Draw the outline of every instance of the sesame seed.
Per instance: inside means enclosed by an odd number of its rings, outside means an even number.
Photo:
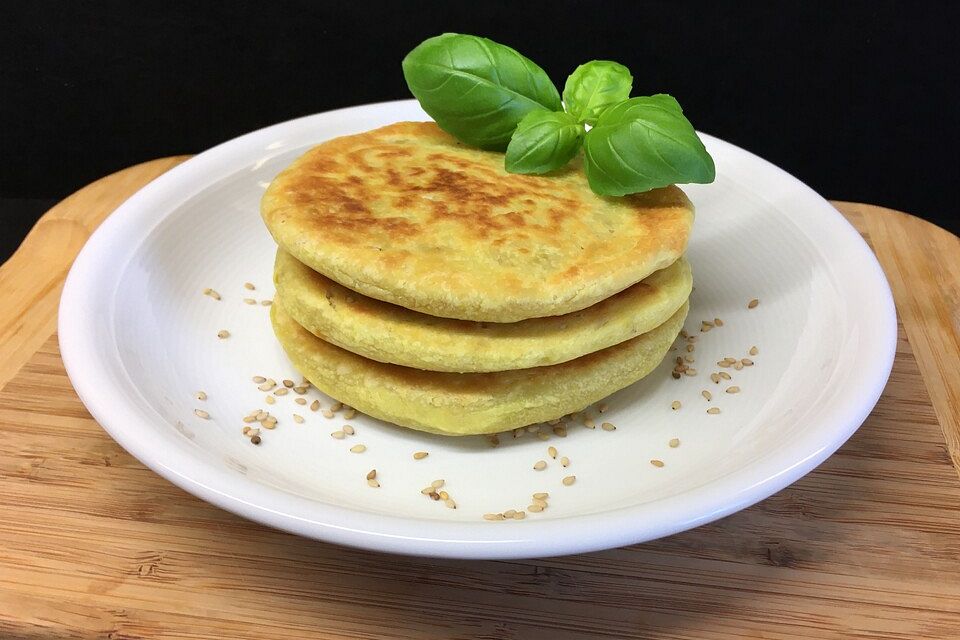
[[[681,375],[679,372],[673,371],[672,373],[672,377],[675,379],[680,379]]]
[[[262,376],[257,375],[252,378],[253,382],[259,384],[266,382],[266,378]]]
[[[490,521],[497,521],[504,520],[503,514],[488,513],[483,515],[483,519]]]
[[[334,413],[332,410],[328,409],[324,409],[322,413],[322,414],[325,418],[330,419],[334,418]]]
[[[697,335],[691,335],[686,338],[688,343],[694,343],[697,341],[698,337]]]
[[[560,425],[553,427],[552,432],[557,436],[563,438],[567,437],[567,430],[565,426]]]
[[[749,351],[749,355],[753,356],[758,354],[758,349],[756,346],[752,346]]]
[[[552,446],[551,446],[547,448],[548,454],[551,458],[556,459],[558,452],[556,448]]]
[[[692,342],[686,346],[686,352],[691,353],[695,351],[695,346]]]
[[[353,435],[355,434],[355,430],[353,426],[349,425],[344,425],[342,428],[343,432],[348,435]]]
[[[658,459],[651,459],[650,462],[653,466],[660,468],[665,467],[664,462]]]
[[[216,300],[221,300],[221,295],[214,290],[210,288],[206,288],[203,292],[203,294],[212,298]]]
[[[340,411],[343,407],[344,406],[341,402],[337,401],[330,406],[331,411],[336,412]]]
[[[271,380],[263,380],[265,381],[258,386],[258,390],[262,391],[267,392],[273,389],[276,385],[275,381]]]
[[[525,427],[526,432],[533,434],[539,432],[539,426],[535,425],[527,425],[529,426]]]
[[[284,387],[280,387],[274,391],[274,395],[277,396],[282,396],[287,395],[289,391],[288,389]]]
[[[748,358],[744,358],[740,360],[740,364],[743,366],[753,366],[754,362],[750,359]]]
[[[273,302],[273,301],[269,299],[264,299],[266,300],[262,300],[260,304],[265,307],[271,306]]]
[[[733,364],[733,368],[738,371],[743,369],[744,366],[743,363],[738,361]]]
[[[722,360],[717,362],[717,365],[720,367],[726,368],[730,366],[730,362],[729,364],[726,360]]]
[[[562,484],[566,486],[570,486],[575,483],[576,479],[576,476],[572,475],[565,477],[562,480]]]
[[[268,418],[268,419],[261,423],[262,426],[270,430],[275,429],[277,424],[277,419],[273,417]]]
[[[355,417],[357,413],[355,409],[351,407],[348,407],[345,412],[344,415],[344,419],[345,419],[349,420],[354,418]]]
[[[488,441],[491,447],[495,447],[500,444],[500,440],[498,434],[493,434],[487,436]]]
[[[298,414],[293,414],[293,419],[296,423],[300,424],[304,423],[304,417]]]
[[[321,406],[319,400],[314,400],[310,405],[310,410],[315,412],[319,410],[320,406]]]
[[[370,478],[366,480],[368,485],[369,486],[373,488],[379,488],[380,486],[379,482],[375,479]]]
[[[686,375],[692,377],[696,375],[698,371],[694,368],[689,368],[684,371],[685,376]]]
[[[256,421],[260,421],[264,420],[269,417],[269,413],[262,410],[257,410],[256,414],[255,415],[255,419]]]
[[[443,490],[442,490],[438,492],[438,495],[441,500],[446,500],[450,498],[450,497],[447,491]]]
[[[249,282],[245,282],[243,286],[248,290],[255,290],[255,286],[251,283]]]
[[[377,473],[376,469],[372,469],[366,476],[366,479],[369,480],[373,479],[376,477]]]
[[[248,435],[250,433],[251,429],[251,427],[249,426],[243,426],[242,430],[242,434],[244,435]]]
[[[723,379],[727,380],[731,380],[732,378],[730,374],[726,372],[719,372],[718,376]]]
[[[296,398],[295,401],[297,404],[302,405],[306,405],[306,399],[302,398]]]
[[[609,422],[604,422],[601,424],[601,428],[605,431],[612,431],[616,430],[616,426]]]
[[[448,498],[444,500],[444,503],[446,507],[451,509],[455,509],[458,507],[453,499]]]
[[[680,334],[680,336],[684,338],[688,338],[689,337],[688,333],[685,329],[681,329]]]
[[[683,360],[681,356],[677,356],[675,359],[675,363],[678,365],[683,365]]]
[[[255,416],[246,416],[241,420],[246,423],[251,423],[255,421],[256,420]]]
[[[421,494],[428,496],[436,492],[432,486],[427,486],[429,487],[426,487],[421,490]]]
[[[413,454],[413,458],[416,460],[421,460],[425,458],[429,455],[428,452],[422,451],[418,451]]]
[[[275,403],[275,398],[272,396],[269,396],[269,395],[265,397],[265,401],[266,403],[271,405]]]
[[[701,390],[701,395],[708,401],[712,401],[712,393],[707,390],[703,390],[702,392]]]
[[[358,444],[350,448],[350,452],[355,453],[362,453],[366,451],[366,446],[362,444]]]
[[[570,462],[569,458],[564,456],[560,460],[561,467],[565,467],[564,468],[569,466]]]
[[[250,438],[250,442],[254,445],[259,445],[262,441],[260,436],[259,435],[255,435]]]
[[[527,511],[538,513],[543,511],[543,507],[537,504],[531,504],[527,506]]]
[[[295,384],[292,380],[286,379],[285,378],[282,382],[283,386],[288,388],[292,388]]]
[[[537,500],[546,500],[549,496],[550,495],[546,492],[540,492],[532,494],[532,497]]]
[[[196,399],[200,401],[204,401],[207,399],[207,395],[203,390],[199,391],[195,394]]]
[[[539,506],[543,508],[547,508],[548,504],[547,504],[546,500],[534,497],[532,500],[532,504]]]
[[[251,298],[246,298],[242,300],[244,301],[243,302],[248,305],[255,305],[257,301]]]
[[[720,377],[718,373],[711,373],[710,378],[714,383],[719,383]]]
[[[584,428],[585,427],[591,429],[595,429],[595,423],[593,419],[589,417],[585,417],[583,421]]]
[[[679,410],[682,406],[680,401],[674,400],[671,404],[671,409],[674,410]]]
[[[438,489],[444,486],[446,480],[442,479],[436,479],[438,480],[434,480],[431,484],[431,488]]]
[[[201,409],[195,409],[194,411],[195,415],[203,419],[209,419],[210,417],[209,413]]]
[[[533,469],[537,471],[541,471],[547,467],[547,463],[545,461],[541,460],[539,461],[538,461],[533,465]]]
[[[219,331],[218,330],[217,337],[220,339],[225,339],[229,337],[231,333],[227,330],[223,329]]]
[[[705,412],[712,415],[720,414],[720,409],[717,407],[711,407]]]
[[[517,511],[514,515],[512,519],[519,520],[525,519],[526,515],[525,511],[519,510],[521,511]]]
[[[730,386],[725,390],[727,394],[732,394],[739,393],[740,391],[740,387],[738,386]]]
[[[713,324],[717,327],[722,327],[724,323],[723,323],[721,319],[717,318],[715,318],[713,322]]]
[[[707,332],[714,328],[714,324],[708,321],[702,321],[700,331],[703,332]]]
[[[307,386],[295,386],[291,389],[297,394],[301,395],[305,394],[307,390]]]
[[[606,412],[609,408],[609,405],[605,403],[600,403],[597,408],[598,412],[602,413]]]
[[[677,438],[672,438],[668,443],[669,447],[672,448],[677,448],[680,444],[680,440]]]
[[[333,438],[341,440],[344,439],[345,435],[342,431],[338,430],[331,433],[331,435]]]

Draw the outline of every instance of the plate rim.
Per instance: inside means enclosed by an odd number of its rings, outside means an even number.
[[[383,552],[470,559],[499,559],[541,557],[593,551],[648,541],[711,522],[761,501],[799,479],[832,454],[858,429],[878,401],[892,370],[897,341],[897,319],[892,293],[879,262],[861,235],[832,205],[798,179],[777,166],[733,144],[702,133],[705,138],[748,156],[811,199],[841,234],[845,248],[859,253],[857,287],[869,286],[882,312],[870,317],[881,339],[854,384],[861,390],[856,398],[836,397],[830,438],[809,442],[810,436],[800,438],[791,446],[713,483],[681,494],[687,499],[680,509],[674,504],[678,496],[596,513],[520,523],[512,528],[484,522],[450,521],[386,515],[321,503],[277,489],[210,465],[180,449],[157,450],[149,447],[144,414],[109,383],[108,354],[97,338],[106,335],[97,329],[91,303],[102,291],[103,257],[116,237],[126,237],[135,227],[134,236],[141,243],[175,207],[152,211],[149,203],[176,187],[188,199],[194,192],[181,186],[192,183],[209,184],[202,176],[218,167],[223,171],[243,148],[265,148],[262,142],[321,118],[334,119],[376,111],[410,107],[413,99],[353,106],[295,118],[231,139],[187,160],[144,186],[109,215],[87,241],[66,277],[58,314],[58,332],[62,359],[73,388],[96,421],[120,445],[150,469],[191,494],[235,514],[269,526],[319,540]],[[243,495],[261,495],[258,501],[244,499]],[[801,453],[784,454],[799,448]]]

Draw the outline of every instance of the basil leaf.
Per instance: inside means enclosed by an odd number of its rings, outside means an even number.
[[[403,59],[402,67],[408,86],[423,108],[442,128],[466,144],[492,150],[504,150],[521,119],[528,113],[535,110],[560,111],[562,107],[557,90],[543,69],[511,48],[477,36],[448,33],[425,40]]]
[[[508,145],[505,158],[505,168],[509,173],[528,174],[543,174],[560,168],[567,164],[580,148],[584,133],[584,128],[572,115],[562,112],[534,111],[529,113],[521,120]]]
[[[628,98],[632,87],[633,78],[628,68],[616,62],[595,60],[578,66],[566,81],[563,92],[563,99],[567,111],[579,121],[594,125],[603,110]]]
[[[606,109],[600,116],[596,125],[586,134],[584,142],[585,157],[584,166],[589,183],[593,191],[601,195],[617,196],[646,191],[676,183],[710,183],[716,178],[714,162],[675,99],[670,95],[660,94],[653,96],[632,98]]]

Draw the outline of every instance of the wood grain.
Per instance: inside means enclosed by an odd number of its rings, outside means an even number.
[[[957,474],[958,314],[960,259],[955,237],[904,214],[844,202],[837,205],[872,242],[891,281],[903,323],[891,381],[874,412],[853,438],[814,472],[758,505],[706,526],[648,544],[578,556],[529,561],[471,562],[396,557],[326,545],[265,528],[205,504],[149,471],[115,444],[88,415],[66,379],[54,334],[56,297],[65,271],[83,240],[112,205],[180,159],[138,166],[100,181],[89,202],[84,190],[56,207],[59,232],[45,218],[14,258],[0,269],[0,291],[17,302],[3,311],[0,410],[0,639],[109,638],[113,640],[149,638],[477,638],[502,639],[643,638],[698,639],[960,638],[960,479]]]

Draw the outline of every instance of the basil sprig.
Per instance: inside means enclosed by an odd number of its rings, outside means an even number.
[[[566,79],[562,104],[558,92],[543,69],[514,50],[484,38],[458,34],[445,34],[423,41],[403,60],[403,71],[410,90],[437,124],[466,144],[492,150],[505,150],[505,168],[510,173],[545,174],[563,167],[584,147],[584,168],[592,191],[603,196],[621,196],[679,183],[709,183],[715,179],[714,162],[675,99],[667,94],[629,98],[633,79],[627,67],[611,61],[592,61],[580,66]]]

